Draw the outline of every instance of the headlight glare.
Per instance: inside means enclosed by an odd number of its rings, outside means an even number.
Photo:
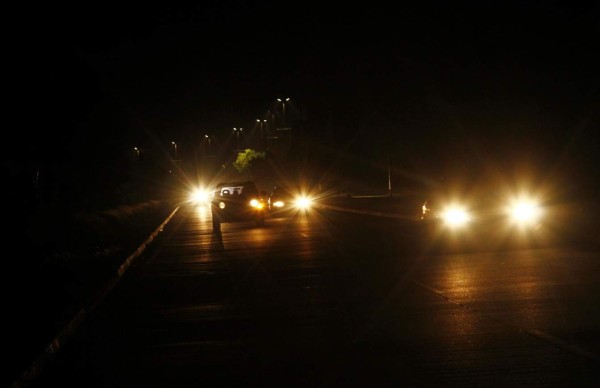
[[[264,204],[260,201],[256,199],[252,199],[250,202],[250,206],[257,209],[262,209],[264,206]]]
[[[469,222],[471,218],[468,212],[464,208],[458,207],[448,207],[441,215],[441,217],[445,223],[447,225],[451,227],[459,227],[463,226]]]
[[[312,199],[303,196],[301,197],[297,197],[294,202],[295,206],[300,209],[309,209],[312,204]]]
[[[198,188],[194,190],[193,190],[189,198],[190,201],[196,203],[208,203],[210,200],[210,192],[206,190]]]
[[[535,202],[529,201],[518,201],[510,206],[509,211],[510,216],[513,221],[517,223],[524,224],[536,222],[540,218],[541,214],[541,209]]]

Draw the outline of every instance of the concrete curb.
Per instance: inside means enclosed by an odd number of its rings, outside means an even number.
[[[110,292],[126,272],[131,265],[143,252],[158,235],[179,209],[178,205],[161,224],[121,265],[118,269],[116,275],[108,281],[104,289],[93,298],[88,306],[81,309],[75,315],[50,343],[42,353],[35,359],[27,370],[23,373],[21,377],[10,386],[12,388],[20,388],[27,387],[41,372],[46,365],[53,359],[76,329],[84,322],[87,315],[95,309]]]

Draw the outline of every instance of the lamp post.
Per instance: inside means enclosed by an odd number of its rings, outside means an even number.
[[[239,128],[239,129],[234,127],[233,129],[236,134],[236,150],[239,150],[239,136],[243,129],[244,128]]]
[[[388,193],[389,197],[392,197],[392,187],[391,174],[391,170],[390,155],[388,150],[387,162],[388,174]]]
[[[172,143],[174,151],[174,159],[177,160],[178,158],[177,144],[174,141],[170,142]]]
[[[290,99],[291,98],[286,98],[283,100],[278,98],[277,100],[280,102],[282,102],[282,114],[283,128],[286,128],[285,113],[285,102],[289,101]]]
[[[207,139],[208,143],[208,152],[210,155],[211,147],[211,140],[210,136],[206,135],[204,135],[205,139]]]
[[[137,147],[135,147],[133,148],[136,154],[137,159],[139,160],[140,158],[140,149]]]
[[[273,128],[276,128],[276,122],[275,113],[268,110],[267,112],[267,116],[270,120],[270,121],[273,126]]]
[[[266,129],[263,127],[267,125],[267,120],[265,119],[261,120],[259,119],[255,120],[259,123],[260,127],[260,132],[261,138],[263,145],[263,149],[266,150]]]

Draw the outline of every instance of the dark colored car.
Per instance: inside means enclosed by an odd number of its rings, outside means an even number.
[[[264,195],[260,193],[256,185],[253,181],[236,181],[230,182],[219,183],[212,194],[211,203],[211,208],[213,228],[213,232],[220,232],[222,223],[252,221],[258,226],[264,225],[267,206]]]
[[[542,213],[542,209],[536,200],[526,197],[507,199],[501,198],[487,194],[479,197],[468,197],[464,199],[435,197],[423,201],[421,218],[423,221],[438,222],[449,228],[457,229],[467,227],[471,224],[479,225],[483,222],[497,222],[517,226],[538,226]]]
[[[312,199],[306,195],[298,194],[283,186],[275,186],[272,191],[267,201],[269,209],[272,215],[291,215],[302,211],[306,211],[312,206]]]
[[[438,191],[422,201],[420,212],[421,231],[429,237],[434,237],[436,242],[449,242],[479,246],[494,246],[518,243],[532,244],[547,241],[550,237],[548,219],[550,215],[550,210],[547,203],[543,202],[535,195],[528,195],[524,192],[516,193],[494,187],[490,189],[475,187],[462,192],[450,191]]]

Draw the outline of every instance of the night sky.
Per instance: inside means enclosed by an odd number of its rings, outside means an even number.
[[[314,143],[326,138],[329,143],[339,145],[331,158],[342,150],[362,153],[366,159],[390,152],[396,166],[407,174],[451,170],[463,164],[494,169],[511,169],[530,164],[535,171],[577,177],[584,187],[598,187],[599,77],[600,10],[598,2],[537,1],[507,2],[423,2],[409,6],[399,2],[392,7],[373,2],[340,5],[321,2],[278,2],[204,1],[183,6],[149,3],[142,6],[100,3],[12,10],[13,27],[8,40],[10,89],[17,126],[8,130],[8,144],[23,144],[9,149],[6,158],[34,164],[56,163],[62,157],[74,161],[91,153],[116,154],[135,145],[166,144],[173,140],[183,145],[196,141],[203,134],[226,137],[234,127],[250,128],[258,117],[263,119],[277,98],[290,97],[289,120],[301,117],[307,122],[303,128]]]

